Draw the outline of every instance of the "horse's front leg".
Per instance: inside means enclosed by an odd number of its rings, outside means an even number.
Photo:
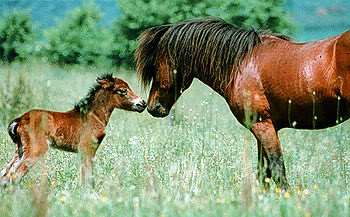
[[[257,167],[258,173],[257,171],[257,176],[259,183],[263,185],[264,189],[268,190],[270,186],[269,181],[270,180],[272,176],[271,174],[271,170],[268,166],[269,164],[269,160],[267,156],[266,152],[263,147],[260,141],[260,140],[257,139],[258,157],[258,163]]]
[[[267,165],[265,173],[268,177],[270,172],[270,175],[275,182],[277,186],[286,191],[289,187],[285,172],[285,167],[283,159],[282,151],[279,140],[277,132],[272,122],[273,121],[269,119],[254,123],[251,128],[251,130],[255,136],[259,144],[260,143],[262,148],[261,150],[262,157],[265,151],[267,161]]]

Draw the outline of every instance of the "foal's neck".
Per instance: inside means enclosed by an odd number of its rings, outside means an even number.
[[[112,113],[114,109],[114,106],[109,102],[111,102],[110,98],[112,94],[106,93],[108,94],[97,92],[95,98],[92,103],[90,111],[87,113],[88,117],[92,118],[92,121],[97,121],[100,125],[101,123],[104,127],[107,126],[109,120]]]

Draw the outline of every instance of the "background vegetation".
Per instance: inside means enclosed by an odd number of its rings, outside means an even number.
[[[261,191],[255,180],[257,154],[255,138],[235,120],[223,99],[196,80],[190,90],[185,92],[176,105],[176,124],[171,126],[168,119],[156,119],[145,113],[139,114],[116,110],[107,129],[107,135],[97,153],[95,168],[96,188],[84,188],[79,186],[78,170],[80,163],[79,155],[51,149],[45,158],[34,167],[21,184],[0,189],[0,216],[151,216],[293,216],[350,216],[350,152],[349,121],[337,127],[319,131],[285,130],[279,133],[283,146],[288,176],[293,191],[283,194],[273,184],[270,192]],[[127,68],[133,67],[132,54],[137,36],[142,30],[151,26],[202,16],[217,16],[240,26],[260,28],[288,34],[293,31],[293,26],[283,10],[283,0],[211,0],[198,1],[180,0],[167,1],[153,0],[119,0],[120,16],[106,25],[101,24],[102,11],[92,2],[86,2],[69,12],[52,26],[33,23],[29,12],[4,13],[0,19],[0,128],[0,165],[5,165],[13,156],[15,148],[7,134],[7,125],[10,120],[31,108],[42,108],[60,111],[70,110],[78,100],[85,95],[98,74],[111,71],[128,81],[136,92],[141,93],[133,71]],[[41,1],[13,0],[12,2],[36,3]],[[77,1],[61,0],[67,5]],[[52,1],[42,1],[43,5]]]
[[[219,17],[231,23],[248,28],[268,29],[274,32],[283,33],[290,33],[291,27],[288,16],[282,9],[283,0],[241,0],[237,1],[215,0],[194,1],[190,0],[175,0],[171,1],[151,0],[118,0],[121,14],[110,26],[98,25],[101,18],[101,12],[97,5],[92,1],[85,2],[80,6],[67,13],[65,18],[58,21],[56,25],[47,30],[37,29],[36,33],[40,36],[40,31],[46,32],[42,37],[38,37],[37,42],[33,41],[33,26],[30,16],[19,12],[12,13],[2,18],[4,24],[0,27],[0,46],[4,51],[0,50],[0,56],[3,61],[26,60],[31,59],[35,51],[35,55],[45,59],[54,64],[69,64],[129,66],[133,66],[133,54],[136,44],[136,39],[143,30],[152,26],[168,23],[172,23],[187,19],[211,16]],[[33,44],[37,45],[35,50],[29,49],[34,47]]]
[[[78,64],[89,65],[106,64],[111,53],[112,38],[110,32],[97,25],[101,17],[101,13],[94,4],[87,4],[75,9],[67,15],[67,17],[55,26],[48,30],[46,35],[48,40],[48,44],[44,52],[50,62],[61,64]]]
[[[31,18],[28,13],[21,11],[15,11],[9,14],[0,20],[0,56],[2,61],[7,62],[11,62],[16,59],[23,60],[30,58],[33,52],[34,35],[33,30],[33,26]]]

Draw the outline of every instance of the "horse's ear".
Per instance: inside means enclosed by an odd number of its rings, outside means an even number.
[[[99,79],[99,78],[96,80],[99,85],[101,85],[102,88],[106,89],[111,87],[112,85],[113,87],[113,82],[109,81],[111,80],[105,79]]]

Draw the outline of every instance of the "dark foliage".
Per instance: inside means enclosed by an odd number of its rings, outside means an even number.
[[[11,62],[17,59],[20,60],[24,60],[28,58],[33,51],[33,41],[34,37],[32,24],[31,17],[27,13],[20,11],[14,11],[14,12],[4,17],[0,20],[0,57],[2,61],[7,62]]]

